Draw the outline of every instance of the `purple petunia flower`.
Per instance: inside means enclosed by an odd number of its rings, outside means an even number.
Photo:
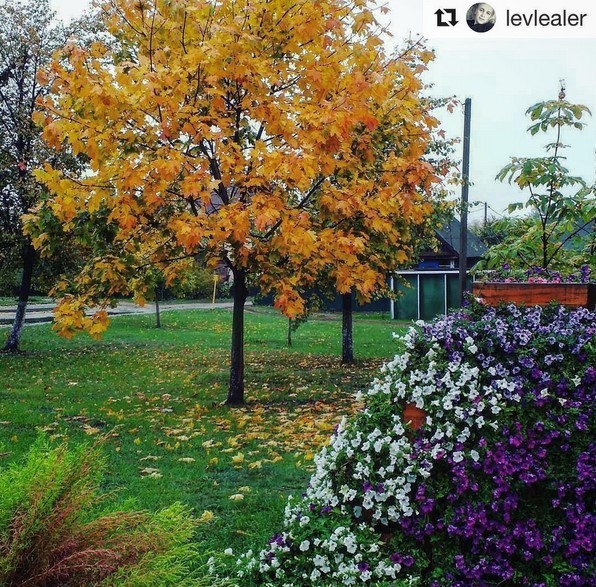
[[[401,564],[403,560],[403,558],[400,553],[395,552],[391,554],[389,558],[392,564]]]

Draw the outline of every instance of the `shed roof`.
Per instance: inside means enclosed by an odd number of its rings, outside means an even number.
[[[439,240],[456,253],[458,257],[460,256],[461,242],[460,238],[461,232],[461,223],[458,219],[453,219],[441,228],[436,229],[436,233]],[[467,241],[467,254],[468,258],[479,258],[483,255],[487,248],[481,240],[468,230]]]

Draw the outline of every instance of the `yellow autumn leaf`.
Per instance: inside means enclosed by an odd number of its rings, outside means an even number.
[[[232,457],[231,461],[236,465],[243,463],[245,459],[245,455],[242,453],[238,453]]]
[[[214,520],[215,516],[213,512],[208,510],[205,510],[197,520],[198,523],[208,523]]]

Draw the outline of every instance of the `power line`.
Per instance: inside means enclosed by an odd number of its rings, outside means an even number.
[[[489,205],[488,204],[488,209],[490,210],[502,218],[506,218],[507,217],[503,214],[497,211]]]

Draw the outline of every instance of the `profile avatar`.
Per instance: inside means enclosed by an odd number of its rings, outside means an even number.
[[[496,21],[495,11],[493,7],[486,3],[474,3],[468,10],[466,14],[466,20],[469,27],[476,32],[486,32],[492,29]]]

